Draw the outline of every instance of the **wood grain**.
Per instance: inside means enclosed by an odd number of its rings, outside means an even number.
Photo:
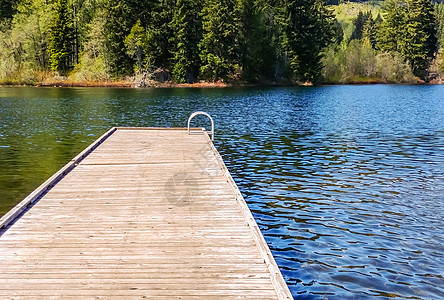
[[[0,222],[5,229],[0,233],[0,298],[12,299],[71,298],[91,298],[218,299],[292,299],[290,292],[252,215],[217,151],[206,133],[188,135],[185,129],[133,128],[113,128],[86,149],[29,196]]]

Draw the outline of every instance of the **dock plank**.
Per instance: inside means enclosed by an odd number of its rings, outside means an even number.
[[[246,204],[207,133],[188,135],[185,129],[113,128],[75,158],[20,204],[0,220],[0,228],[5,227],[0,233],[0,297],[17,299],[50,298],[127,298],[234,299],[292,299],[290,292]]]

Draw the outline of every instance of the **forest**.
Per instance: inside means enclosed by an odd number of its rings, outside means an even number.
[[[176,83],[219,82],[238,84],[292,84],[400,82],[439,82],[444,71],[443,55],[444,51],[444,4],[427,0],[393,0],[360,2],[312,0],[127,0],[116,1],[94,0],[0,0],[0,84],[36,84],[55,81],[78,82],[139,81],[146,78],[146,82],[172,82]]]

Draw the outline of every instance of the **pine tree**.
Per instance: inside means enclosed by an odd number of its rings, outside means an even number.
[[[432,4],[430,0],[387,0],[385,11],[385,20],[381,26],[378,36],[378,47],[382,50],[399,52],[410,65],[415,75],[422,79],[427,80],[428,70],[431,61],[435,55],[437,50],[437,44],[436,29],[437,25]]]
[[[379,13],[378,13],[377,17],[373,20],[371,16],[364,25],[362,35],[362,39],[367,39],[370,43],[373,49],[376,49],[377,41],[377,36],[379,29],[381,22],[382,24],[382,19]]]
[[[388,52],[393,51],[400,53],[401,51],[400,46],[398,42],[404,38],[405,34],[405,7],[402,0],[386,0],[383,7],[384,11],[383,15],[384,21],[381,25],[377,37],[377,49]]]
[[[133,73],[133,59],[128,54],[125,45],[125,38],[130,34],[131,30],[138,20],[140,20],[140,26],[147,29],[147,33],[150,38],[145,40],[146,43],[151,43],[152,32],[151,31],[153,20],[152,16],[158,0],[140,0],[136,1],[128,0],[123,0],[119,1],[112,1],[106,2],[106,9],[107,13],[106,18],[105,30],[104,34],[106,38],[105,46],[106,52],[105,58],[108,63],[112,73],[116,77],[122,77]],[[149,49],[152,52],[157,53],[152,45],[146,45],[144,42],[143,49],[146,53]]]
[[[240,21],[241,25],[240,36],[240,61],[242,69],[242,77],[248,81],[253,82],[265,79],[272,79],[274,72],[274,68],[276,57],[275,49],[273,44],[271,31],[267,27],[267,20],[264,12],[265,8],[265,2],[258,0],[239,0]]]
[[[151,37],[149,46],[150,50],[150,57],[152,57],[156,66],[167,69],[170,66],[174,37],[173,29],[170,25],[174,14],[175,0],[153,0],[145,6],[150,19],[147,21],[148,31]]]
[[[72,24],[68,10],[68,0],[57,0],[54,4],[54,17],[49,32],[49,40],[48,51],[50,55],[50,66],[53,71],[57,71],[63,74],[71,68],[73,63],[72,50],[73,31]]]
[[[12,19],[13,16],[15,12],[14,0],[0,0],[0,21],[2,21],[4,19]]]
[[[357,16],[353,21],[354,29],[350,37],[350,41],[356,39],[361,39],[362,37],[362,32],[365,20],[364,19],[364,14],[360,10],[358,14]]]
[[[342,27],[339,21],[335,18],[335,19],[332,25],[333,35],[333,42],[336,46],[340,45],[344,38],[344,32]]]
[[[435,8],[434,6],[436,18],[438,23],[437,29],[438,47],[443,47],[444,45],[444,4],[442,3],[435,3]]]
[[[351,35],[350,40],[357,39],[362,39],[364,30],[368,31],[366,33],[370,30],[372,25],[373,19],[370,11],[365,13],[364,14],[361,10],[356,18],[353,21],[353,25],[355,26],[354,30]]]
[[[427,79],[428,71],[429,66],[437,51],[437,42],[436,31],[437,25],[432,4],[430,0],[406,0],[407,12],[406,17],[407,19],[405,31],[406,34],[403,42],[402,53],[405,58],[409,61],[415,75],[423,79]]]
[[[199,45],[201,61],[202,59],[201,73],[204,79],[209,80],[216,81],[220,79],[229,79],[234,73],[238,66],[239,56],[238,50],[239,28],[239,21],[237,15],[236,4],[236,0],[207,0],[202,11],[203,29],[203,38]]]
[[[171,26],[174,30],[174,47],[172,51],[173,59],[173,67],[172,74],[176,82],[181,83],[194,83],[199,73],[200,63],[199,51],[198,44],[202,37],[202,21],[200,16],[200,12],[202,9],[201,2],[193,0],[177,0],[176,7]]]
[[[130,75],[133,71],[132,67],[133,63],[132,59],[127,55],[124,41],[126,36],[129,34],[132,27],[135,23],[138,17],[133,13],[134,9],[128,1],[123,0],[115,2],[113,1],[108,2],[105,30],[104,34],[106,38],[105,43],[105,58],[109,65],[111,72],[114,77],[120,77]]]
[[[315,82],[320,76],[322,65],[321,60],[325,47],[331,42],[333,33],[332,28],[333,18],[331,12],[325,6],[323,0],[282,0],[280,17],[281,33],[281,48],[287,60],[293,79],[305,82]]]

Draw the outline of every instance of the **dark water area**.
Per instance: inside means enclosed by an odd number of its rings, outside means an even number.
[[[189,113],[203,109],[214,117],[216,128],[215,143],[252,211],[295,298],[300,299],[444,299],[444,86],[406,86],[376,85],[372,86],[336,86],[289,88],[164,89],[48,88],[0,87],[0,216],[13,206],[112,126],[142,126],[185,127]],[[206,119],[197,119],[196,125],[208,125]]]

